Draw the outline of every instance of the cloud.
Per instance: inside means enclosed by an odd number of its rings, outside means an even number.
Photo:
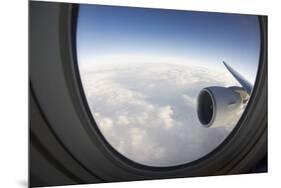
[[[198,99],[194,97],[190,97],[189,95],[184,94],[183,96],[183,100],[185,104],[191,107],[195,108],[196,106],[197,101],[195,100]]]
[[[117,122],[115,122],[119,125],[126,126],[130,124],[130,122],[128,118],[126,116],[122,115],[120,117],[119,115]]]
[[[164,106],[166,107],[162,107],[159,109],[158,118],[163,121],[163,123],[164,127],[168,129],[173,127],[174,125],[174,121],[172,117],[173,113],[172,108],[171,110],[171,106]]]
[[[133,142],[131,143],[133,147],[141,147],[143,146],[139,146],[144,142],[144,139],[147,134],[145,130],[143,129],[138,128],[134,127],[135,128],[132,128],[128,131],[131,133],[129,133],[131,141]]]
[[[226,86],[236,84],[232,77],[225,72],[213,71],[205,67],[200,67],[177,64],[132,64],[122,66],[119,64],[114,64],[103,67],[100,65],[93,69],[81,72],[82,81],[87,100],[93,115],[101,131],[110,144],[123,155],[132,160],[142,164],[156,166],[170,166],[190,162],[199,158],[207,154],[220,144],[232,129],[228,128],[206,129],[199,124],[196,114],[196,99],[199,92],[202,88],[213,85]],[[234,126],[237,122],[232,122]]]

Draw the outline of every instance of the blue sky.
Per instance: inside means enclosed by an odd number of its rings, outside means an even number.
[[[240,72],[252,82],[254,79],[259,59],[260,43],[260,36],[258,16],[231,14],[213,13],[171,10],[136,8],[107,6],[97,5],[80,5],[78,21],[77,36],[77,47],[79,63],[90,64],[98,64],[104,62],[98,61],[99,58],[119,55],[123,56],[142,57],[150,58],[154,60],[160,57],[162,60],[166,58],[173,57],[179,58],[185,60],[190,63],[198,62],[207,66],[222,67],[221,61],[224,60]]]

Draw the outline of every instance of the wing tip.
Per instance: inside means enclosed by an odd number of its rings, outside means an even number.
[[[222,61],[222,62],[228,71],[229,71],[233,74],[231,70],[232,68],[224,61]]]
[[[235,70],[224,61],[222,61],[227,70],[232,74],[232,75],[241,85],[247,92],[249,94],[251,93],[252,89],[253,86],[245,79],[244,79],[242,75],[241,75]]]

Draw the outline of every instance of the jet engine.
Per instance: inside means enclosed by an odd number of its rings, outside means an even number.
[[[242,106],[248,98],[248,94],[243,88],[237,87],[228,87],[230,88],[214,86],[213,87],[209,87],[202,89],[198,96],[197,105],[197,113],[199,120],[203,126],[208,127],[217,127],[228,126],[234,124],[230,122],[236,121],[239,116],[239,112],[241,111]]]

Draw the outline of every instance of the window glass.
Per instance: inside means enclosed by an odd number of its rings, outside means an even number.
[[[98,127],[109,144],[121,154],[131,160],[144,165],[163,167],[178,165],[194,161],[206,155],[216,148],[232,131],[242,114],[248,101],[256,77],[260,52],[260,29],[258,17],[253,15],[246,15],[200,12],[121,7],[94,5],[80,5],[77,28],[77,51],[79,70],[85,95],[92,114]],[[252,86],[247,90],[247,84]]]

